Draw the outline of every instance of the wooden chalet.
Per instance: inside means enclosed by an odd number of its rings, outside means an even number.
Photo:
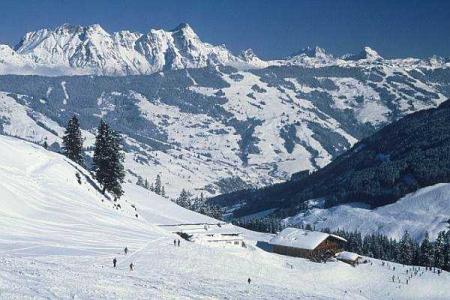
[[[332,257],[337,253],[342,251],[344,243],[348,242],[344,238],[331,234],[294,228],[286,228],[269,241],[272,248],[272,252],[284,255],[307,258],[316,261],[324,261]]]

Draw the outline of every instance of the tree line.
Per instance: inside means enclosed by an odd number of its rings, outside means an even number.
[[[342,230],[331,232],[348,240],[344,250],[375,258],[399,263],[407,265],[415,265],[427,267],[434,267],[450,271],[450,231],[440,231],[435,241],[431,241],[427,232],[424,238],[420,243],[412,239],[408,231],[405,231],[400,240],[393,239],[379,233],[367,235],[363,237],[360,232],[355,231],[351,232]]]
[[[122,139],[119,133],[115,131],[105,122],[101,119],[97,132],[94,150],[93,161],[93,166],[92,170],[101,186],[103,195],[107,192],[111,193],[116,200],[123,195],[122,183],[124,182],[125,174],[123,163],[124,159],[124,155],[122,149]],[[83,156],[83,139],[78,118],[74,115],[69,121],[62,139],[63,143],[63,154],[68,158],[80,165],[85,167]]]

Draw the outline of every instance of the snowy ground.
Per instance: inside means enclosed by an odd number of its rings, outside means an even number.
[[[292,258],[269,253],[255,246],[258,240],[265,241],[271,236],[242,230],[249,247],[229,248],[211,247],[183,241],[180,247],[173,247],[174,235],[157,225],[190,222],[210,222],[214,220],[179,207],[165,199],[133,185],[126,185],[126,196],[117,203],[101,196],[90,182],[89,174],[59,155],[46,151],[40,147],[15,139],[0,136],[0,299],[187,299],[344,299],[448,299],[450,295],[450,275],[444,272],[440,275],[430,272],[413,278],[406,285],[407,267],[396,265],[395,271],[376,260],[355,268],[341,262],[319,264],[298,258]],[[120,253],[125,245],[131,250],[127,257]],[[112,269],[112,257],[118,258],[118,269]],[[136,265],[132,273],[127,267],[131,261]],[[392,275],[398,276],[401,282],[392,283]],[[79,184],[75,175],[78,171],[81,179]],[[251,284],[246,283],[249,276],[252,280]]]
[[[367,208],[367,205],[359,203],[352,203],[344,205],[340,205],[327,209],[317,207],[301,213],[294,217],[288,218],[287,222],[291,224],[309,224],[313,225],[318,229],[328,228],[333,229],[357,230],[364,235],[378,232],[396,239],[400,239],[406,230],[417,240],[421,241],[427,231],[433,239],[437,237],[439,231],[450,229],[450,184],[446,183],[443,183],[432,186],[423,188],[413,193],[407,195],[392,204],[380,207],[373,210]],[[320,201],[315,201],[320,204]]]

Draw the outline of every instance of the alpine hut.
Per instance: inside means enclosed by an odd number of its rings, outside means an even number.
[[[272,238],[269,242],[272,248],[272,252],[284,255],[307,258],[316,261],[323,261],[333,256],[342,250],[343,246],[347,241],[343,238],[339,236],[327,233],[294,228],[285,228],[285,229]]]

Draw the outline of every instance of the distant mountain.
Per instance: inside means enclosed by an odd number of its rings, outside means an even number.
[[[21,58],[20,62],[5,57],[3,64],[22,66],[26,65],[31,70],[35,69],[35,74],[40,74],[40,67],[54,68],[56,74],[96,74],[114,75],[149,74],[169,69],[200,68],[209,65],[250,65],[245,60],[233,55],[223,46],[215,46],[202,42],[197,35],[188,24],[181,24],[174,29],[169,31],[151,29],[147,34],[125,31],[121,31],[110,34],[97,24],[89,26],[76,26],[65,24],[52,30],[44,29],[27,33],[13,51],[15,58]],[[17,73],[21,73],[20,68]],[[67,73],[67,69],[72,70]]]
[[[448,62],[444,59],[425,59],[383,60],[375,50],[365,47],[358,55],[348,55],[341,58],[337,58],[318,47],[308,47],[285,59],[265,61],[257,57],[251,50],[247,50],[239,55],[234,55],[223,45],[215,46],[202,41],[189,25],[183,23],[172,30],[152,29],[145,34],[125,30],[108,34],[100,25],[80,26],[65,24],[54,29],[43,29],[27,33],[13,49],[6,45],[0,45],[0,74],[32,74],[45,76],[94,74],[99,75],[127,75],[150,74],[162,71],[223,65],[230,66],[243,70],[263,68],[270,66],[285,66],[292,65],[308,67],[319,67],[336,65],[349,67],[377,60],[381,60],[391,63],[407,65],[414,67],[437,66],[448,66]]]
[[[298,176],[293,180],[260,189],[241,191],[216,197],[210,201],[228,207],[240,207],[234,212],[235,216],[240,216],[268,210],[283,217],[293,215],[308,207],[306,200],[321,199],[324,203],[323,207],[328,208],[337,205],[352,202],[364,203],[374,208],[395,202],[399,198],[420,188],[444,182],[450,182],[450,99],[434,109],[425,110],[411,114],[383,128],[374,134],[356,143],[351,149],[339,156],[323,168],[307,176]]]
[[[369,47],[365,47],[357,54],[352,54],[345,55],[341,58],[349,61],[368,60],[372,61],[377,60],[382,60],[383,58],[374,50]]]

